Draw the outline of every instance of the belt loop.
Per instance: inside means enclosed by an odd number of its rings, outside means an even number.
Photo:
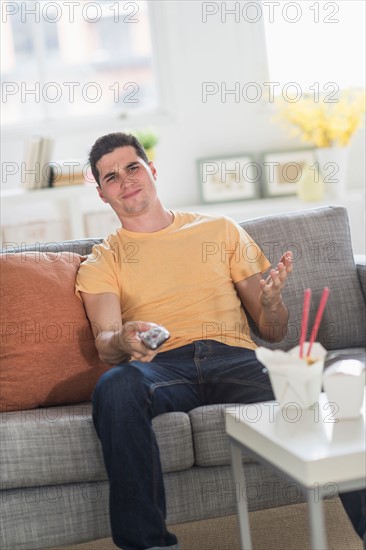
[[[194,342],[195,346],[195,350],[194,357],[197,359],[205,359],[213,354],[213,341],[209,340],[199,340]]]
[[[199,359],[201,354],[201,340],[195,340],[197,341],[193,342],[194,346],[194,353],[193,355],[194,359]]]

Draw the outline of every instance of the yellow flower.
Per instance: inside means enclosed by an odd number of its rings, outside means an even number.
[[[354,90],[350,89],[341,91],[338,98],[320,97],[318,103],[311,94],[302,96],[299,101],[286,101],[282,99],[276,101],[278,112],[275,119],[284,122],[290,129],[291,135],[299,136],[302,141],[313,144],[317,147],[346,146],[354,133],[363,123],[363,116],[365,112],[365,101],[366,97],[365,90]]]

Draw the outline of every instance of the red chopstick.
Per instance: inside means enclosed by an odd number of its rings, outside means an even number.
[[[302,317],[301,325],[300,346],[300,358],[303,358],[303,348],[306,338],[308,322],[310,306],[311,296],[311,289],[307,288],[304,292],[304,297]]]
[[[325,287],[322,294],[318,309],[316,315],[313,327],[311,332],[308,349],[306,357],[309,357],[311,350],[319,329],[320,324],[326,304],[328,299],[329,293],[329,288]]]

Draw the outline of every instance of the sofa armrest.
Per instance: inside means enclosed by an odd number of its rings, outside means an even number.
[[[364,255],[355,255],[355,261],[357,272],[357,273],[365,300],[366,302],[366,256]]]

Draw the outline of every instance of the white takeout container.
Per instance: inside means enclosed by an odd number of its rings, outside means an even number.
[[[323,385],[329,401],[335,404],[334,417],[340,419],[355,418],[361,415],[361,407],[363,403],[365,385],[366,369],[365,364],[358,360],[354,359],[343,359],[336,362],[324,371],[323,378]]]
[[[287,352],[260,347],[255,350],[257,359],[267,368],[275,397],[282,408],[289,407],[296,407],[302,409],[306,409],[312,406],[319,398],[322,387],[322,377],[326,352],[322,345],[316,342],[312,345],[311,357],[316,361],[310,365],[304,359],[300,359],[299,353],[300,347],[296,346]],[[305,355],[309,346],[307,341],[303,347]]]

